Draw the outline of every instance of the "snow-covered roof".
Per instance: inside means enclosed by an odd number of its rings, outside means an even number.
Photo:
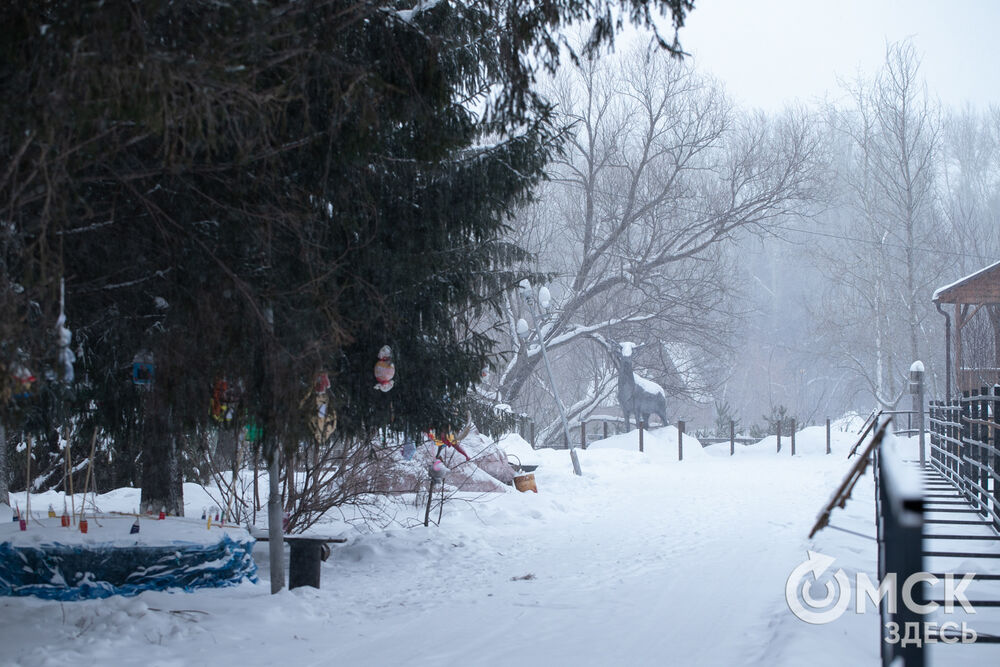
[[[932,298],[933,302],[948,303],[1000,303],[1000,260],[976,272],[937,289]]]

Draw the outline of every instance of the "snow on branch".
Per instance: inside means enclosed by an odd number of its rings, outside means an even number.
[[[656,315],[648,314],[638,314],[605,320],[605,321],[586,326],[580,325],[574,327],[559,335],[554,337],[546,343],[549,348],[564,344],[574,339],[622,324],[627,323],[633,323],[647,321],[654,319]]]
[[[584,419],[589,416],[611,396],[616,388],[615,376],[611,375],[604,376],[595,378],[593,383],[589,385],[586,394],[580,399],[567,408],[566,413],[568,421],[573,425],[577,425]],[[561,418],[556,418],[539,431],[539,441],[544,443],[557,434],[561,429]]]
[[[421,13],[432,9],[440,3],[440,0],[419,0],[411,9],[399,10],[383,9],[388,13],[394,16],[405,23],[412,24],[413,19]]]

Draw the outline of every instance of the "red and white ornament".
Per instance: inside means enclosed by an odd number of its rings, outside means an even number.
[[[374,388],[384,392],[387,392],[393,388],[394,384],[393,380],[395,372],[395,368],[392,359],[392,355],[391,348],[386,345],[379,350],[378,357],[378,361],[375,365],[374,372],[377,383]]]

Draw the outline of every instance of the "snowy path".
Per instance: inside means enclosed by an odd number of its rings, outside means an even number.
[[[768,614],[781,604],[785,578],[804,553],[801,526],[812,518],[825,493],[804,502],[793,491],[771,488],[770,477],[752,473],[757,461],[740,461],[740,467],[713,465],[726,496],[720,499],[704,475],[691,475],[686,467],[634,466],[628,486],[613,496],[597,493],[591,480],[582,480],[571,497],[547,498],[543,495],[522,497],[526,519],[519,519],[505,508],[479,510],[484,523],[492,528],[486,539],[465,529],[452,533],[452,548],[438,557],[446,564],[438,571],[426,564],[415,571],[406,568],[389,579],[384,571],[370,572],[371,584],[342,603],[344,611],[364,606],[367,589],[387,586],[383,605],[400,607],[403,617],[419,609],[412,632],[402,632],[416,655],[437,657],[427,664],[459,664],[470,655],[489,655],[503,645],[564,658],[567,664],[613,664],[618,660],[640,665],[650,658],[671,656],[681,664],[718,664],[749,649],[762,650],[761,640],[767,637]],[[380,650],[381,632],[365,641],[369,618],[361,617],[351,629],[360,641],[346,657],[363,661]],[[351,565],[337,567],[346,579],[361,576]],[[590,455],[588,469],[599,461]],[[532,574],[531,580],[512,580]]]
[[[877,664],[878,615],[848,615],[827,626],[810,626],[794,618],[783,601],[785,580],[811,547],[838,557],[838,566],[874,570],[873,542],[825,530],[812,545],[805,539],[813,519],[846,469],[843,455],[782,457],[764,453],[728,458],[693,451],[681,464],[664,437],[663,452],[635,453],[612,449],[581,452],[584,478],[573,477],[567,452],[546,452],[537,476],[540,494],[509,493],[488,502],[450,502],[440,527],[389,530],[354,537],[322,567],[322,590],[300,589],[271,597],[265,583],[193,594],[146,593],[137,598],[63,604],[23,598],[0,598],[0,638],[5,664],[32,665],[142,664],[146,666],[208,664],[498,665],[523,663],[561,665],[674,665]],[[871,533],[871,487],[860,488],[838,522]],[[266,549],[259,549],[262,582],[266,582]]]

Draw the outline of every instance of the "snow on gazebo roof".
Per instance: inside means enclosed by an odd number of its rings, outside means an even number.
[[[1000,303],[1000,260],[978,271],[948,285],[938,288],[933,295],[932,300],[939,303],[972,304],[991,303]]]

